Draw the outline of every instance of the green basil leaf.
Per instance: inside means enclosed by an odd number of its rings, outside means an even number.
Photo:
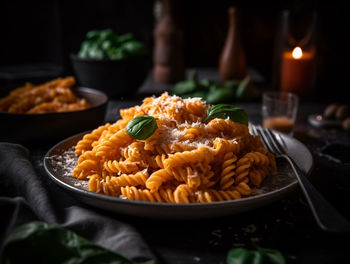
[[[262,262],[256,262],[256,261],[261,255],[256,251],[249,250],[244,248],[234,248],[236,249],[231,249],[228,253],[226,261],[227,264],[253,264],[251,263],[258,264]]]
[[[88,54],[89,58],[102,59],[104,58],[104,54],[103,50],[102,50],[95,46],[95,47],[90,48]]]
[[[118,48],[111,48],[111,49],[107,51],[107,54],[108,58],[112,59],[113,60],[119,60],[126,59],[128,57],[127,53],[124,49]]]
[[[284,257],[280,251],[274,249],[270,249],[266,248],[257,247],[257,249],[261,254],[265,255],[268,260],[269,258],[269,263],[278,264],[285,264],[286,262]]]
[[[225,87],[231,88],[232,89],[236,89],[240,82],[239,80],[228,80],[230,81],[226,81],[223,85]]]
[[[188,93],[180,95],[179,96],[185,99],[187,98],[191,98],[196,97],[203,99],[201,100],[206,100],[207,93],[204,91],[194,91],[196,92]]]
[[[236,91],[236,98],[239,100],[251,100],[256,99],[259,97],[260,93],[258,88],[254,85],[252,81],[251,76],[248,75],[240,82]]]
[[[197,97],[201,98],[201,99],[206,101],[207,99],[207,93],[204,91],[197,91],[193,92],[190,96],[187,96],[187,98],[189,97],[194,98],[192,97]]]
[[[112,41],[108,40],[106,40],[101,43],[101,47],[103,50],[107,50],[111,48],[113,44]]]
[[[249,85],[251,81],[251,77],[248,75],[240,82],[236,91],[236,97],[237,99],[241,99],[244,98],[246,92]]]
[[[190,80],[196,83],[198,82],[198,75],[196,71],[191,71],[189,75],[188,80]]]
[[[207,110],[207,114],[203,121],[204,122],[208,121],[208,120],[217,118],[224,119],[228,118],[231,120],[245,125],[248,126],[248,116],[246,112],[243,109],[226,104],[217,104],[208,109]]]
[[[98,30],[92,30],[86,33],[86,39],[91,39],[89,40],[94,39],[95,39],[99,37],[100,35],[100,31]]]
[[[156,118],[155,118],[151,116],[140,116],[134,118],[127,124],[126,129],[126,133],[131,137],[135,139],[142,140],[144,140],[148,138],[153,135],[153,134],[157,129],[158,127],[156,122]]]
[[[120,43],[123,43],[124,42],[133,40],[134,38],[133,34],[129,33],[126,34],[122,35],[121,35],[118,37],[116,41]]]
[[[210,87],[213,82],[207,79],[202,79],[199,81],[199,85],[200,84],[202,88],[209,90]]]
[[[100,33],[100,39],[105,40],[110,39],[108,40],[115,38],[113,37],[117,34],[115,33],[114,33],[112,29],[103,29],[105,30],[101,30]]]
[[[133,41],[128,41],[123,43],[121,47],[125,50],[131,55],[139,55],[144,54],[145,48],[143,44],[137,41],[131,40]]]
[[[181,82],[180,82],[176,84],[173,90],[173,93],[180,96],[186,94],[191,93],[195,91],[196,91],[197,86],[196,83],[190,80],[186,80]]]
[[[43,222],[36,221],[30,222],[19,227],[14,231],[6,241],[3,250],[1,258],[1,263],[13,264],[26,263],[49,263],[54,264],[67,263],[80,263],[91,264],[95,263],[118,264],[135,264],[135,263],[119,254],[106,249],[97,245],[69,230]]]
[[[286,263],[285,259],[281,253],[277,250],[267,249],[263,248],[259,248],[256,250],[250,250],[243,248],[236,248],[230,250],[227,255],[226,263],[229,264],[284,264]]]
[[[217,88],[213,87],[214,88],[211,88],[207,96],[207,100],[206,98],[207,103],[212,104],[217,104],[217,103],[230,101],[233,99],[234,95],[234,90],[228,87],[221,87]]]
[[[103,30],[93,30],[88,32],[85,39],[82,43],[79,51],[78,52],[78,56],[83,58],[102,59],[108,58],[114,60],[126,60],[132,56],[142,56],[147,54],[147,50],[144,44],[135,40],[132,34],[128,33],[120,36],[111,29],[105,29]]]
[[[189,96],[200,88],[198,84],[198,79],[196,71],[191,71],[187,79],[183,81],[177,83],[174,87],[172,93],[179,96],[184,97],[189,97]]]

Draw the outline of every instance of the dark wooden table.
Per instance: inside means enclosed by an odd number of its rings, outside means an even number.
[[[93,208],[101,213],[129,223],[135,227],[142,235],[151,248],[162,262],[172,264],[179,263],[226,263],[226,256],[229,249],[236,247],[251,247],[256,244],[262,247],[278,249],[284,254],[288,263],[350,263],[350,238],[345,236],[338,236],[325,233],[318,227],[300,190],[296,188],[290,195],[272,204],[241,214],[218,218],[194,220],[164,220],[146,219],[124,215],[114,214]],[[322,129],[313,127],[308,123],[307,119],[310,114],[321,113],[326,105],[320,103],[302,102],[299,109],[295,132],[295,137],[308,147],[314,157],[314,168],[310,176],[310,180],[314,185],[346,218],[350,219],[350,206],[349,199],[350,195],[349,152],[350,140],[349,135],[339,129]],[[134,99],[112,99],[109,103],[105,121],[112,122],[120,118],[119,109],[142,103],[142,98],[153,93],[158,94],[172,87],[157,85],[152,82],[152,78],[148,78]],[[261,102],[246,102],[235,104],[247,110],[251,122],[255,124],[261,124]],[[31,151],[35,166],[43,166],[39,161],[51,146],[32,146]],[[216,72],[206,69],[200,72],[200,77],[208,76],[212,79],[218,78]]]

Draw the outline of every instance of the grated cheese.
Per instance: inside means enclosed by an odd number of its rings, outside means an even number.
[[[74,147],[71,147],[71,148],[67,150],[60,155],[55,155],[45,158],[49,160],[55,172],[62,172],[62,175],[71,177],[74,169],[77,164],[77,157],[75,154]]]
[[[77,160],[78,158],[75,153],[74,147],[71,147],[60,155],[55,155],[45,158],[50,162],[55,173],[57,173],[65,177],[67,177],[71,178],[74,169],[77,164]],[[88,183],[87,181],[79,180],[77,178],[77,180],[73,182],[73,186],[80,187],[84,189],[88,189]]]

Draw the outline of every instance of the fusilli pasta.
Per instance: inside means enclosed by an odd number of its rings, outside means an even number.
[[[84,98],[78,98],[71,89],[75,84],[75,78],[71,77],[67,77],[65,78],[58,78],[46,83],[36,86],[30,83],[26,83],[26,85],[12,90],[8,96],[0,99],[0,112],[6,112],[20,114],[36,114],[43,113],[66,112],[82,110],[92,107]]]
[[[238,199],[251,195],[253,188],[259,187],[266,176],[276,171],[275,157],[264,148],[259,138],[250,134],[247,126],[228,119],[213,119],[206,122],[201,122],[206,115],[206,111],[210,106],[198,98],[185,99],[165,93],[158,97],[151,97],[145,98],[142,105],[120,110],[122,119],[114,123],[101,126],[83,137],[76,145],[76,153],[79,157],[78,163],[73,172],[73,177],[89,180],[89,191],[135,200],[154,202],[179,203],[196,203],[222,201]],[[126,133],[126,126],[133,118],[144,115],[153,116],[158,128],[151,137],[145,140],[138,140],[131,137]]]

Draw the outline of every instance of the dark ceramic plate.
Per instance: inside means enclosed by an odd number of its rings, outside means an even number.
[[[173,204],[137,201],[124,199],[117,197],[113,197],[88,191],[88,186],[87,181],[75,179],[71,176],[71,172],[76,164],[77,158],[74,152],[74,145],[83,137],[84,133],[69,138],[57,144],[45,155],[44,162],[45,169],[51,179],[59,185],[74,195],[83,202],[90,205],[115,212],[131,215],[153,218],[184,219],[193,219],[215,217],[239,213],[263,206],[281,198],[298,185],[297,181],[288,164],[278,159],[278,174],[266,177],[260,189],[254,190],[254,195],[249,197],[238,200],[208,203],[180,204]],[[309,174],[313,166],[313,159],[311,154],[307,148],[300,142],[295,139],[284,134],[279,134],[286,144],[288,153],[306,174]]]
[[[87,100],[92,106],[91,108],[85,110],[69,112],[37,114],[16,114],[4,112],[0,112],[0,122],[1,126],[0,135],[0,141],[23,143],[27,143],[33,141],[47,141],[60,140],[72,135],[95,128],[101,124],[104,120],[108,98],[106,94],[100,91],[88,88],[79,87],[74,89],[76,95]]]

